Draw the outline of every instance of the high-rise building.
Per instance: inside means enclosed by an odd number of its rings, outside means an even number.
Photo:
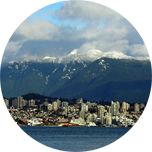
[[[104,117],[105,107],[103,106],[98,106],[97,117],[100,118],[101,118],[101,122],[103,125],[104,121]]]
[[[83,103],[83,99],[81,98],[79,98],[76,100],[76,104],[79,106],[81,106],[81,103]]]
[[[127,102],[122,102],[122,112],[127,112],[129,109],[130,108],[130,104],[126,103]]]
[[[58,98],[57,100],[57,104],[58,108],[61,107],[61,102]]]
[[[52,111],[52,104],[48,104],[47,109],[48,111]]]
[[[17,96],[18,104],[18,108],[22,108],[23,106],[23,97],[19,96],[18,98]]]
[[[116,102],[117,106],[117,111],[119,114],[120,106],[120,102],[118,101]]]
[[[28,106],[31,107],[31,106],[35,106],[35,100],[32,99],[28,101]]]
[[[111,101],[111,112],[112,116],[116,116],[119,115],[120,103],[118,101],[116,102]]]
[[[112,100],[111,103],[111,112],[112,116],[115,116],[117,112],[117,107],[116,102],[115,104]]]
[[[9,101],[10,100],[6,99],[4,100],[7,107],[9,107]]]
[[[112,118],[111,113],[106,113],[105,116],[105,124],[108,124],[106,125],[111,124],[112,124]]]
[[[57,103],[55,100],[53,103],[52,101],[52,107],[54,111],[57,111],[58,108]]]
[[[130,104],[126,103],[126,106],[127,112],[130,108]]]
[[[139,104],[135,103],[134,106],[134,110],[135,112],[139,112],[140,110]]]
[[[23,98],[23,104],[22,102],[23,107],[27,105],[27,100],[24,100]]]
[[[63,101],[62,103],[62,107],[68,107],[68,102],[67,101]]]
[[[122,111],[125,112],[127,111],[127,103],[126,102],[122,102]]]
[[[81,111],[88,112],[88,105],[84,104],[86,103],[81,103]]]
[[[111,113],[111,106],[107,106],[107,112],[110,113]]]
[[[140,104],[140,108],[142,111],[145,107],[145,104],[143,103]]]
[[[80,111],[79,113],[79,117],[83,119],[84,119],[84,116],[85,112],[84,111]]]
[[[98,114],[98,118],[103,118],[105,110],[104,106],[98,106],[98,112],[97,110]]]
[[[15,98],[12,102],[12,106],[16,108],[18,108],[18,100],[16,99]]]
[[[85,112],[88,112],[88,105],[85,105]]]

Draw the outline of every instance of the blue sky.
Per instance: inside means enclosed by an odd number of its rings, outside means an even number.
[[[77,49],[80,54],[92,50],[99,50],[106,54],[113,52],[120,53],[131,56],[136,57],[149,57],[148,53],[144,43],[141,37],[134,27],[122,16],[116,12],[102,5],[95,3],[84,1],[63,1],[45,7],[37,11],[29,17],[19,26],[10,39],[8,43],[4,53],[3,60],[5,62],[28,59],[40,59],[46,56],[53,56],[57,57],[67,55],[74,50]]]
[[[83,27],[87,25],[85,23],[75,22],[73,20],[73,22],[66,20],[61,20],[53,16],[53,13],[59,10],[60,10],[60,9],[65,2],[66,1],[60,1],[62,2],[55,3],[47,6],[37,11],[31,15],[31,16],[27,19],[31,21],[35,20],[39,20],[40,19],[45,20],[49,22],[51,22],[57,25],[58,26],[62,26],[60,25],[66,26],[79,27]]]
[[[32,21],[37,19],[37,20],[41,19],[43,20],[50,21],[55,24],[60,25],[60,23],[58,19],[54,18],[51,16],[51,12],[59,10],[64,3],[64,1],[60,1],[62,2],[55,3],[42,8],[34,13],[30,16],[29,16],[28,20]]]

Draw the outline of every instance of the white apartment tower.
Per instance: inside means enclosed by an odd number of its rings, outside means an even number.
[[[104,114],[105,111],[104,106],[98,106],[98,118],[103,118]]]
[[[54,111],[57,111],[58,107],[58,105],[56,101],[54,102],[52,102],[52,107]]]
[[[112,124],[112,118],[111,113],[106,113],[105,116],[105,124],[108,124],[106,125],[111,124]]]
[[[111,101],[111,112],[112,116],[115,116],[119,115],[120,104],[117,100],[117,102]]]
[[[52,110],[52,104],[48,104],[47,108],[49,112],[50,111]]]
[[[86,103],[81,103],[81,111],[88,112],[88,105],[84,104]]]
[[[135,103],[134,106],[134,110],[135,112],[139,112],[140,110],[139,104]]]

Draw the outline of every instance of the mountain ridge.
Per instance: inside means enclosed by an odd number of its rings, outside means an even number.
[[[60,63],[66,64],[70,62],[76,62],[74,61],[81,62],[92,62],[101,58],[107,58],[118,59],[122,59],[139,60],[150,60],[150,58],[148,57],[134,57],[123,54],[125,53],[115,51],[103,52],[99,50],[94,50],[96,49],[89,50],[85,52],[83,51],[79,51],[76,49],[65,56],[58,57],[50,56],[46,56],[41,59],[25,59],[21,61],[13,61],[9,62],[9,64],[13,64],[15,62],[21,62],[19,63],[28,62],[45,62]],[[2,66],[4,64],[4,65],[7,64],[2,62]]]
[[[124,97],[124,100],[129,100],[126,97],[126,93],[128,92],[136,94],[139,96],[143,91],[141,87],[139,90],[135,88],[133,91],[128,86],[124,92],[121,92],[118,90],[113,91],[113,88],[108,86],[110,82],[114,84],[114,87],[119,86],[125,87],[127,83],[132,83],[138,86],[138,82],[137,84],[136,81],[143,81],[146,87],[145,91],[146,97],[140,99],[141,100],[146,100],[150,90],[151,84],[151,65],[149,60],[122,59],[116,59],[108,58],[104,57],[91,62],[87,61],[81,61],[83,62],[75,61],[69,61],[65,63],[45,62],[38,62],[36,61],[32,62],[28,61],[14,62],[2,68],[1,73],[1,84],[3,96],[8,97],[12,97],[22,95],[29,93],[38,93],[42,95],[50,96],[55,97],[65,97],[69,98],[82,97],[87,99],[95,100],[101,98],[100,100],[105,99],[103,98],[114,100],[113,97],[119,97],[120,92]],[[109,97],[102,93],[106,91],[106,87],[109,88]],[[96,90],[96,92],[102,92],[97,95],[97,93],[92,94],[93,90]],[[150,83],[147,86],[147,80]],[[136,97],[136,102],[138,100],[140,100]],[[51,58],[47,57],[46,60]],[[112,95],[112,91],[114,94],[116,95]],[[86,96],[90,96],[88,99]],[[97,90],[100,88],[100,91]],[[120,98],[123,99],[123,97]]]

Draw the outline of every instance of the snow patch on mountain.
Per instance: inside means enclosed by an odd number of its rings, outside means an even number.
[[[45,84],[47,85],[48,83],[48,79],[50,76],[49,74],[46,78]]]
[[[20,74],[25,70],[26,70],[30,67],[28,65],[24,64],[22,67]]]
[[[102,67],[101,71],[107,70],[108,67],[109,69],[109,63],[106,63],[105,60],[101,59],[103,60],[99,60],[101,61],[97,64],[99,65],[103,66]]]
[[[73,73],[76,69],[71,70],[71,66],[68,70],[69,74],[73,74]]]
[[[58,68],[56,68],[52,73],[52,74],[56,72]]]
[[[37,72],[37,74],[41,77],[43,77],[43,73],[36,69],[33,69],[33,71]]]
[[[64,76],[60,76],[62,77],[59,79],[60,82],[61,80],[66,78],[71,79],[72,76],[76,70],[75,67],[73,70],[70,66],[69,69],[67,69],[66,68],[67,72]],[[67,68],[67,64],[66,67]],[[64,72],[64,71],[63,70],[63,72]]]
[[[66,63],[63,69],[63,72],[65,72],[67,67],[67,65]]]
[[[60,80],[63,79],[67,78],[70,79],[71,79],[69,75],[67,73],[64,77],[63,75]]]
[[[100,65],[104,65],[103,62],[104,64],[105,60],[101,60],[98,64]]]
[[[18,71],[19,66],[17,65],[15,67]]]

